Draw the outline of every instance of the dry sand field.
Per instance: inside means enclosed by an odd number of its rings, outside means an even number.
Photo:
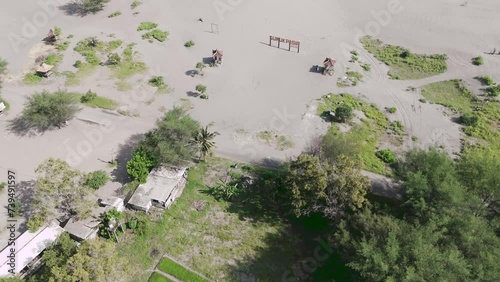
[[[346,92],[381,107],[397,107],[397,112],[389,118],[403,122],[407,136],[416,136],[420,142],[404,141],[402,149],[442,145],[450,153],[460,151],[460,126],[444,114],[442,106],[418,103],[421,93],[405,91],[409,87],[419,87],[429,83],[452,79],[462,79],[472,91],[481,87],[473,78],[478,75],[489,75],[500,82],[500,56],[483,55],[495,48],[500,51],[499,20],[500,2],[493,0],[398,0],[317,0],[311,1],[289,0],[142,0],[143,4],[134,10],[130,8],[131,1],[112,0],[103,11],[93,15],[82,16],[72,13],[70,0],[18,0],[4,2],[0,11],[0,57],[8,61],[8,72],[3,79],[2,97],[10,102],[10,110],[0,118],[0,183],[7,175],[7,169],[12,168],[18,173],[17,182],[29,189],[36,166],[49,157],[65,159],[75,168],[83,171],[112,170],[105,162],[117,156],[121,164],[113,174],[116,178],[99,193],[112,195],[126,180],[124,164],[140,135],[153,127],[156,119],[175,105],[191,105],[190,114],[203,124],[213,124],[212,128],[221,133],[216,139],[216,155],[243,161],[256,162],[273,159],[282,160],[300,153],[312,137],[323,134],[329,125],[317,116],[315,100],[325,94]],[[126,44],[137,42],[135,58],[146,63],[150,70],[127,79],[130,89],[119,91],[109,69],[101,66],[75,86],[65,86],[65,76],[54,76],[38,85],[26,85],[21,82],[24,73],[33,68],[35,57],[47,52],[42,41],[49,29],[55,26],[61,27],[63,36],[74,35],[57,72],[75,71],[74,62],[83,58],[72,49],[78,41],[90,36],[96,36],[103,40],[120,39]],[[124,116],[113,112],[90,108],[83,109],[67,127],[32,136],[19,136],[9,131],[8,122],[21,112],[26,97],[42,90],[54,91],[58,89],[81,92],[91,89],[100,95],[119,101],[121,107],[137,116]],[[389,44],[404,46],[416,53],[448,55],[448,71],[440,75],[418,80],[390,80],[387,74],[388,68],[364,50],[358,39],[366,33]],[[360,52],[360,60],[372,64],[372,69],[357,86],[339,89],[336,84],[349,64],[351,49]],[[169,33],[168,40],[162,43],[144,41],[136,28],[144,21],[153,21]],[[223,64],[216,68],[205,68],[203,76],[189,76],[197,63],[210,56],[213,49],[224,50]],[[293,141],[294,147],[283,150],[279,150],[257,138],[258,132],[269,131]],[[270,34],[301,41],[300,53],[286,50],[286,43],[279,48],[268,46]],[[313,66],[322,63],[326,56],[337,60],[335,76],[326,76],[310,71]],[[153,75],[162,75],[172,91],[167,94],[155,94],[155,89],[146,84]],[[197,84],[207,85],[209,100],[204,100],[188,96]],[[470,63],[471,57],[484,56],[485,64],[478,67]],[[5,242],[7,234],[2,226],[0,243]],[[7,198],[5,191],[1,194],[1,205],[5,206]],[[189,39],[196,44],[189,49],[183,46]],[[107,18],[114,11],[122,11],[120,16]],[[3,225],[5,215],[3,210],[0,218]]]

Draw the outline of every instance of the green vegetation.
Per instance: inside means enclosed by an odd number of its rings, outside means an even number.
[[[63,58],[62,54],[54,53],[56,54],[51,54],[46,57],[44,61],[44,63],[55,66],[61,62]]]
[[[196,44],[194,42],[190,40],[191,41],[188,41],[183,45],[188,48],[193,46]]]
[[[350,130],[344,133],[340,132],[338,125],[334,123],[329,130],[321,142],[325,151],[334,158],[338,157],[341,153],[358,160],[361,161],[364,169],[380,174],[391,175],[391,170],[384,163],[381,159],[376,156],[377,148],[379,140],[383,137],[390,140],[396,144],[399,140],[397,135],[401,132],[396,132],[385,115],[374,105],[370,105],[355,98],[348,94],[342,94],[338,95],[330,94],[323,97],[322,102],[318,108],[318,113],[328,119],[331,119],[329,111],[336,113],[337,108],[347,106],[355,110],[362,111],[367,119],[362,119],[360,123],[349,122]]]
[[[346,76],[352,80],[352,85],[357,85],[358,82],[362,79],[363,75],[358,72],[354,71],[347,71],[346,74]]]
[[[166,93],[169,91],[169,87],[164,82],[164,77],[160,76],[153,76],[148,82],[151,86],[156,87],[157,87],[157,92],[155,93]]]
[[[207,280],[201,277],[195,273],[183,267],[177,263],[166,257],[160,261],[160,262],[157,267],[162,271],[175,277],[183,281],[202,282],[208,282]]]
[[[462,112],[470,110],[472,95],[469,90],[462,85],[462,80],[455,80],[443,81],[429,84],[422,87],[422,94],[428,101],[442,105],[447,107],[456,111]]]
[[[75,51],[79,53],[83,56],[84,56],[87,62],[92,65],[99,65],[101,62],[98,57],[96,51],[103,48],[103,43],[98,40],[98,39],[94,37],[90,37],[78,42],[74,48],[74,52]]]
[[[115,72],[115,77],[121,79],[125,79],[130,77],[136,74],[141,73],[147,70],[147,65],[143,62],[135,61],[133,58],[133,48],[135,44],[131,43],[125,48],[123,52],[123,59],[119,65],[111,66]]]
[[[61,28],[56,26],[54,29],[54,31],[55,35],[59,37],[60,36],[62,31]]]
[[[199,152],[199,160],[201,161],[205,161],[207,157],[208,156],[212,156],[213,153],[212,150],[215,146],[215,142],[213,140],[219,133],[215,131],[216,132],[212,132],[208,131],[208,126],[204,127],[206,128],[200,128],[197,133],[194,137],[192,141],[192,142],[197,148]]]
[[[397,160],[396,161],[396,156],[392,150],[390,149],[384,149],[376,152],[376,156],[380,158],[384,163],[391,164],[395,164]]]
[[[500,85],[492,85],[494,86],[490,86],[486,89],[487,95],[491,97],[495,97],[499,95],[500,93]]]
[[[77,105],[73,95],[65,91],[60,90],[52,93],[45,91],[28,96],[26,101],[24,110],[22,112],[22,119],[28,128],[35,128],[39,130],[44,131],[54,126],[60,127],[64,122],[72,119],[80,109]]]
[[[85,94],[84,95],[76,94],[76,96],[80,98],[79,101],[83,104],[89,107],[106,109],[111,110],[116,109],[118,105],[118,102],[114,100],[104,97],[99,96],[95,93],[90,90]]]
[[[157,272],[153,272],[153,273],[149,279],[148,282],[173,282],[173,281],[162,275]]]
[[[197,63],[195,67],[198,71],[199,74],[203,76],[203,69],[207,66],[202,62],[197,62]]]
[[[153,38],[159,41],[160,42],[164,42],[167,38],[169,34],[168,32],[157,29],[152,30],[142,35],[142,38],[145,39],[149,39]]]
[[[114,41],[110,41],[104,44],[106,44],[106,45],[103,52],[105,53],[109,53],[115,50],[121,46],[123,42],[122,40],[112,40]]]
[[[57,47],[56,47],[58,51],[65,51],[69,46],[70,42],[69,41],[65,41],[62,43],[57,45]]]
[[[478,66],[482,65],[484,64],[484,60],[482,56],[477,56],[479,57],[474,57],[472,60],[472,64]]]
[[[295,145],[293,141],[294,140],[292,140],[286,136],[282,135],[280,135],[276,132],[265,130],[266,131],[262,131],[258,132],[256,136],[267,144],[270,145],[274,145],[275,149],[281,151],[282,151],[293,148]],[[247,133],[242,133],[245,134]]]
[[[97,66],[87,63],[82,63],[81,61],[77,61],[74,66],[78,68],[78,69],[76,73],[75,73],[68,71],[61,73],[66,76],[66,79],[65,86],[74,86],[80,84],[81,80],[90,75],[91,75]]]
[[[465,113],[460,116],[460,123],[466,126],[476,126],[479,120],[478,116],[474,114],[470,113]]]
[[[335,110],[335,119],[339,121],[340,122],[345,122],[352,118],[353,112],[353,110],[351,106],[346,104],[340,104]]]
[[[108,18],[111,18],[121,15],[121,12],[119,11],[117,11],[113,13],[108,16]]]
[[[493,79],[489,76],[479,76],[475,78],[480,81],[483,85],[487,85],[490,86],[495,84]]]
[[[369,64],[362,64],[361,67],[366,71],[370,71],[371,69],[371,65]]]
[[[106,184],[110,179],[108,173],[102,170],[98,170],[87,174],[85,177],[85,185],[97,190],[98,189]]]
[[[282,151],[293,148],[295,145],[293,141],[293,140],[290,139],[283,135],[281,135],[276,138],[276,149],[280,151]]]
[[[410,79],[419,79],[432,76],[443,73],[447,70],[447,57],[445,54],[431,55],[413,54],[410,50],[399,46],[389,45],[384,45],[382,41],[374,39],[370,37],[363,37],[361,42],[367,51],[371,53],[380,61],[386,64],[390,67],[389,76],[394,79],[399,79],[403,80]]]
[[[116,53],[112,53],[108,54],[108,59],[107,64],[110,65],[116,65],[120,63],[121,61],[121,57]]]
[[[141,22],[141,23],[137,29],[137,31],[150,30],[151,30],[157,27],[158,25],[158,24],[151,22]]]
[[[135,9],[136,8],[142,4],[142,2],[136,0],[134,1],[133,1],[131,5],[131,9]]]
[[[392,113],[396,113],[397,110],[396,107],[389,107],[391,108],[386,108],[387,112]]]
[[[43,77],[37,73],[28,73],[23,77],[22,81],[25,85],[26,84],[30,85],[40,83],[43,79]]]

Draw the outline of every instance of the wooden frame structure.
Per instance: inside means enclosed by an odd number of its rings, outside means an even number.
[[[54,66],[46,64],[47,63],[42,63],[38,68],[36,71],[38,73],[44,76],[44,77],[48,77],[52,75],[52,70],[54,67]]]
[[[218,49],[214,49],[216,50],[212,50],[212,55],[214,63],[215,65],[220,64],[222,63],[223,51]]]
[[[334,68],[336,61],[329,57],[328,57],[324,60],[323,64],[324,66],[322,74],[325,75],[327,74],[331,76],[334,72]]]
[[[279,42],[278,43],[278,48],[280,48],[280,42],[287,43],[289,44],[288,52],[289,50],[290,52],[292,47],[297,48],[297,53],[301,52],[300,51],[300,41],[297,41],[279,37],[271,35],[269,37],[269,46],[272,46],[272,42],[275,41]]]

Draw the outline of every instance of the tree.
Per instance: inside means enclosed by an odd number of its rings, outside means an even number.
[[[65,265],[54,267],[52,271],[54,275],[51,281],[58,282],[106,282],[110,281],[117,282],[127,281],[130,275],[130,270],[132,268],[127,265],[127,260],[119,256],[116,251],[115,245],[113,242],[97,238],[84,241],[76,253],[68,259]]]
[[[108,64],[111,65],[116,65],[120,63],[121,61],[121,57],[116,53],[111,53],[109,54],[108,55]]]
[[[208,126],[204,127],[206,128],[200,128],[197,134],[194,138],[192,142],[197,146],[200,154],[199,158],[201,161],[205,161],[206,157],[212,155],[212,150],[215,146],[215,144],[212,140],[220,133],[216,132],[209,132],[208,130]]]
[[[153,161],[148,156],[145,151],[141,150],[136,150],[133,155],[132,160],[128,161],[126,166],[127,168],[127,172],[129,176],[132,180],[138,181],[141,183],[145,183],[150,171],[153,166]]]
[[[109,2],[111,0],[77,0],[80,2],[78,2],[85,13],[95,13],[99,11],[103,10],[105,4]]]
[[[297,217],[308,215],[312,210],[312,208],[317,202],[322,201],[326,198],[326,188],[328,184],[328,176],[331,172],[331,167],[326,164],[322,164],[318,157],[305,154],[301,154],[294,160],[290,162],[285,182],[285,186],[288,190],[291,201],[293,212]]]
[[[87,174],[85,177],[85,185],[92,188],[96,190],[98,189],[107,183],[110,179],[108,173],[102,170],[98,170]]]
[[[146,155],[152,162],[152,167],[158,167],[164,164],[176,166],[179,165],[185,165],[191,162],[196,153],[197,149],[192,140],[197,134],[200,128],[199,123],[191,118],[183,108],[175,107],[167,112],[163,118],[159,119],[156,123],[156,127],[145,134],[145,139],[138,145],[138,150],[143,150]]]
[[[32,215],[38,214],[46,222],[51,218],[68,218],[72,216],[83,218],[90,216],[96,199],[91,188],[84,185],[84,178],[81,172],[76,170],[72,170],[66,162],[59,159],[50,158],[36,168],[37,177],[36,184],[33,193],[34,200],[31,206],[31,211]]]
[[[22,118],[30,128],[36,128],[43,131],[48,129],[53,126],[58,126],[58,127],[66,121],[71,120],[80,109],[77,105],[74,97],[63,91],[58,91],[54,93],[44,91],[41,93],[37,93],[27,98],[27,102],[25,104],[25,108],[22,112]]]
[[[341,104],[343,105],[338,106],[335,111],[335,115],[336,119],[340,122],[345,122],[348,120],[352,117],[353,111],[352,107],[346,104]]]

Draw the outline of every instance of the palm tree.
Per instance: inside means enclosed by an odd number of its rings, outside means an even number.
[[[210,156],[212,155],[212,150],[215,146],[215,144],[212,140],[215,136],[219,135],[219,133],[215,131],[216,132],[209,132],[208,127],[207,125],[205,128],[201,128],[198,132],[196,136],[194,137],[193,142],[198,148],[200,152],[200,158],[199,156],[200,161],[204,161],[205,160],[207,155]]]

